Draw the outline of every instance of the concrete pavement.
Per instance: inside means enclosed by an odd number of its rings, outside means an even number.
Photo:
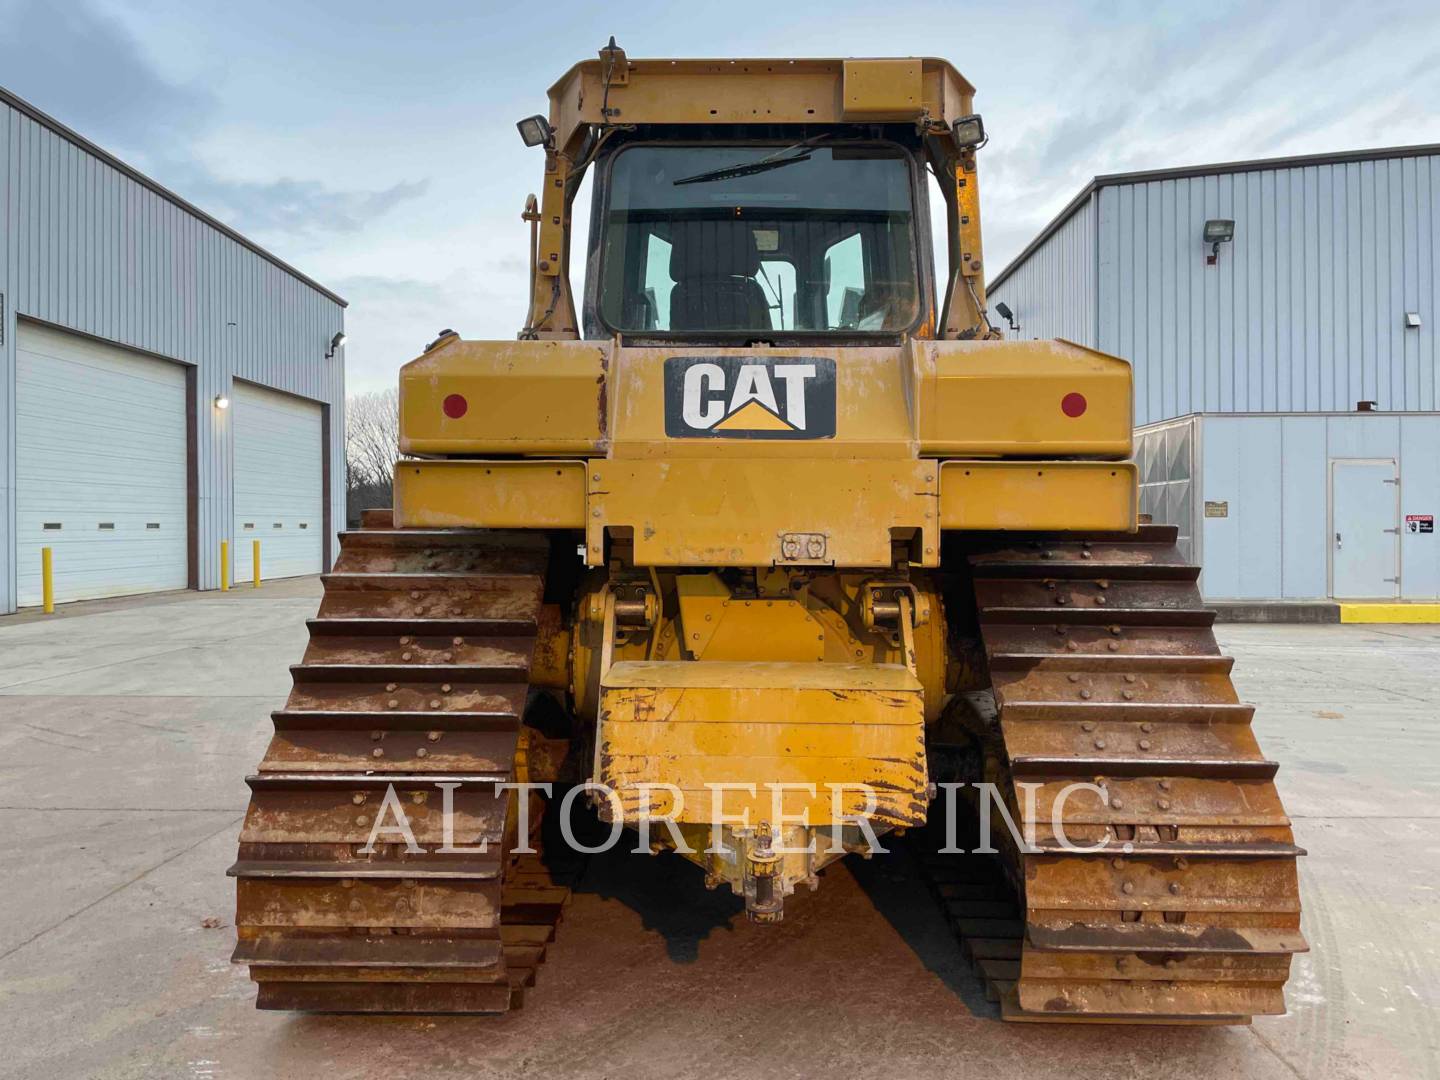
[[[254,985],[227,961],[233,942],[233,885],[226,877],[252,771],[269,735],[268,711],[283,701],[319,590],[314,579],[232,591],[63,609],[56,618],[0,618],[0,856],[7,871],[0,899],[0,1004],[6,1035],[0,1078],[69,1077],[731,1076],[806,1077],[824,1073],[1006,1077],[1440,1077],[1440,841],[1435,840],[1440,790],[1440,627],[1222,625],[1243,697],[1262,706],[1255,726],[1267,754],[1283,763],[1279,784],[1309,857],[1300,864],[1306,930],[1314,952],[1297,959],[1288,1015],[1236,1030],[1005,1025],[995,1019],[930,900],[899,857],[829,870],[818,893],[792,902],[780,927],[750,926],[731,897],[703,890],[696,870],[674,857],[605,856],[592,860],[524,1010],[499,1019],[302,1017],[254,1012]]]

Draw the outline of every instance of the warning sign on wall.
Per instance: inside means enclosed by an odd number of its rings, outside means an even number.
[[[1407,533],[1434,533],[1434,516],[1429,514],[1420,515],[1414,514],[1405,516],[1405,525]]]

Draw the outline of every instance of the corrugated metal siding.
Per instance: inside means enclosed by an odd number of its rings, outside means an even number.
[[[993,322],[1002,327],[1007,338],[1024,340],[1062,338],[1093,348],[1097,347],[1096,210],[1094,197],[1086,201],[1016,268],[986,295]],[[1018,334],[1007,329],[994,310],[996,302],[1005,302],[1015,315],[1020,328]]]
[[[211,407],[216,394],[232,394],[232,379],[241,378],[334,406],[330,434],[332,521],[343,523],[343,365],[340,358],[324,359],[328,341],[343,326],[343,307],[295,276],[18,110],[0,102],[0,203],[7,227],[0,231],[0,292],[5,296],[4,345],[0,352],[0,444],[4,508],[0,528],[0,611],[12,609],[14,593],[14,344],[16,313],[197,367],[200,587],[218,586],[219,540],[228,537],[232,518],[228,414]]]
[[[1350,410],[1358,400],[1376,400],[1381,410],[1433,410],[1440,406],[1436,383],[1440,239],[1440,157],[1426,156],[1305,166],[1104,186],[1098,190],[1099,348],[1131,360],[1136,374],[1136,422],[1141,424],[1193,412]],[[1234,218],[1235,240],[1222,246],[1217,266],[1206,266],[1202,226],[1208,218]],[[1419,331],[1402,325],[1407,310],[1421,313]]]

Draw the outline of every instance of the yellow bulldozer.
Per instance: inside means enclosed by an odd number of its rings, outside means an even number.
[[[949,816],[947,839],[919,855],[1008,1019],[1236,1023],[1280,1011],[1292,954],[1302,949],[1294,837],[1250,725],[1173,528],[1139,522],[1128,363],[1069,342],[1004,340],[987,316],[976,156],[987,138],[968,81],[941,59],[631,60],[613,41],[550,88],[549,111],[517,126],[544,158],[543,189],[524,209],[531,231],[529,312],[516,341],[468,341],[447,330],[403,368],[394,505],[345,533],[287,703],[256,775],[236,859],[238,963],[249,964],[261,1009],[417,1013],[502,1012],[517,1005],[552,941],[572,869],[547,836],[555,813],[593,803],[592,820],[693,861],[709,886],[733,890],[754,920],[773,923],[827,864]],[[976,808],[989,822],[1000,882],[971,876],[949,833]],[[572,204],[583,178],[593,178],[582,296],[571,291]],[[935,266],[931,228],[944,229],[947,266]]]

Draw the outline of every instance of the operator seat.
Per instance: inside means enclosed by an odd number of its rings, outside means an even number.
[[[675,222],[671,234],[670,276],[675,283],[671,291],[670,322],[671,330],[772,330],[769,307],[764,292],[754,278],[760,267],[760,258],[752,230],[730,221]]]

